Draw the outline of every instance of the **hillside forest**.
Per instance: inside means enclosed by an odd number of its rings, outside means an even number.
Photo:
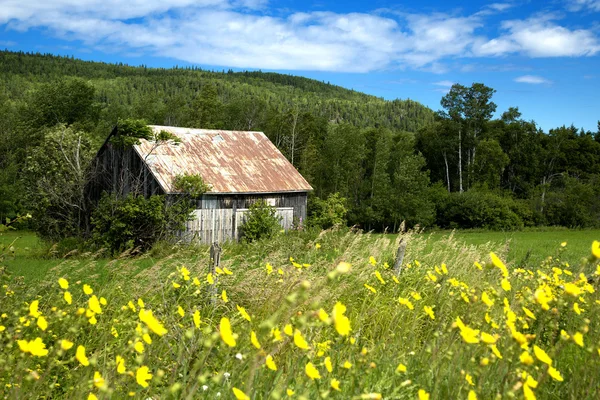
[[[209,71],[191,67],[164,69],[80,61],[69,57],[0,51],[0,216],[2,220],[29,213],[48,227],[76,208],[78,215],[87,211],[78,200],[85,186],[87,166],[118,120],[142,119],[149,124],[215,129],[263,131],[314,188],[309,200],[309,213],[337,201],[347,210],[346,222],[368,230],[387,231],[397,230],[403,220],[410,227],[513,229],[534,226],[600,227],[600,122],[597,132],[584,131],[574,126],[561,126],[546,132],[519,112],[518,105],[499,111],[493,101],[494,89],[477,82],[468,87],[456,84],[441,98],[439,110],[434,111],[412,100],[389,101],[326,83],[295,76],[260,72]],[[51,240],[82,233],[58,228],[46,231]]]

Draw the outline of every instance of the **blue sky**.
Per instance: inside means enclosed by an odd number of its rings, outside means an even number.
[[[453,83],[482,82],[498,90],[494,98],[500,113],[511,106],[518,106],[526,120],[534,120],[545,130],[565,124],[596,131],[600,113],[600,0],[567,0],[491,2],[426,0],[400,3],[383,0],[361,1],[221,0],[22,0],[0,0],[0,48],[70,55],[84,59],[163,67],[192,64],[211,69],[260,69],[310,77],[390,99],[410,98],[438,110],[440,99]]]

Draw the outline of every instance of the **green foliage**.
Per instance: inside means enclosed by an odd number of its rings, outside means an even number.
[[[139,119],[128,119],[120,120],[117,126],[117,134],[110,138],[111,143],[120,148],[127,148],[139,144],[139,140],[144,139],[149,140],[153,139],[153,130],[148,126],[146,121]]]
[[[151,248],[158,240],[171,238],[176,230],[183,228],[185,222],[190,219],[190,214],[193,209],[185,202],[169,203],[164,196],[152,196],[148,198],[131,194],[124,198],[118,198],[105,193],[93,213],[91,221],[93,226],[92,239],[95,246],[107,248],[112,254],[134,248],[144,251]]]
[[[173,189],[176,191],[187,195],[194,199],[198,199],[205,193],[211,191],[211,185],[205,183],[201,176],[197,174],[193,175],[190,175],[186,173],[186,174],[176,176],[173,181]]]
[[[309,225],[318,227],[322,229],[327,229],[334,226],[346,224],[346,216],[348,212],[347,205],[347,199],[343,198],[339,193],[334,193],[329,195],[326,199],[321,199],[317,197],[310,197],[308,206],[310,215],[309,218]]]
[[[250,206],[249,210],[244,214],[244,221],[241,227],[242,237],[246,242],[253,242],[262,239],[267,239],[271,238],[281,229],[280,222],[280,218],[276,215],[276,211],[275,207],[269,205],[263,200],[258,200]]]

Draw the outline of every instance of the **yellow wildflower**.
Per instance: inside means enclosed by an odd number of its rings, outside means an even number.
[[[343,365],[343,368],[347,369],[351,369],[353,365],[353,364],[348,361],[345,361]]]
[[[318,317],[321,321],[325,323],[329,323],[329,316],[326,311],[321,308],[318,312]]]
[[[141,354],[143,353],[145,349],[144,345],[141,341],[137,341],[134,345],[134,350]]]
[[[301,333],[298,329],[296,329],[293,336],[294,344],[299,348],[304,350],[308,350],[309,346],[307,342],[304,338]]]
[[[366,283],[364,283],[364,287],[373,293],[377,293],[377,290],[373,287],[369,285]]]
[[[39,304],[39,300],[36,300],[32,301],[29,307],[29,315],[35,318],[38,318],[41,314],[38,310]]]
[[[97,396],[95,394],[91,393],[90,392],[87,398],[87,400],[98,400]]]
[[[180,306],[178,305],[177,313],[182,317],[184,317],[185,313],[184,309]]]
[[[81,345],[80,344],[77,348],[76,353],[76,358],[82,366],[89,366],[89,361],[85,353],[85,347]]]
[[[257,336],[255,332],[253,331],[251,331],[251,342],[254,347],[258,349],[262,348],[257,338]]]
[[[484,291],[481,296],[481,300],[487,305],[485,306],[491,307],[494,305],[494,301],[491,299],[490,298],[488,294]]]
[[[270,354],[266,356],[265,363],[268,369],[275,371],[277,370],[277,368],[272,356]]]
[[[342,336],[348,336],[350,331],[351,331],[351,327],[349,318],[344,315],[346,308],[341,302],[338,302],[334,305],[332,313],[332,317],[336,331]]]
[[[72,348],[74,344],[74,343],[69,341],[69,340],[64,339],[60,341],[61,349],[65,351],[66,351]]]
[[[430,398],[430,394],[423,389],[419,389],[418,394],[418,399],[421,400],[429,400]]]
[[[47,330],[48,324],[46,320],[43,316],[40,315],[37,320],[37,326],[43,331]]]
[[[507,278],[503,278],[501,282],[501,286],[504,291],[509,291],[511,290],[511,286],[510,282]]]
[[[495,253],[491,252],[490,255],[492,262],[493,265],[501,270],[502,274],[502,275],[505,279],[509,274],[507,269],[503,262],[500,259]]]
[[[341,391],[340,386],[340,381],[334,378],[335,379],[331,379],[330,385],[333,389],[337,391]]]
[[[469,385],[473,386],[475,385],[473,381],[473,379],[471,375],[467,373],[465,376],[465,380],[467,381]]]
[[[407,371],[407,366],[401,363],[397,366],[396,371],[396,372],[401,373],[403,373]]]
[[[536,345],[534,345],[533,348],[534,353],[537,359],[546,364],[550,366],[552,365],[552,360],[545,351]]]
[[[536,398],[534,394],[529,385],[525,384],[524,386],[523,384],[523,389],[524,399],[527,400],[536,400]]]
[[[550,366],[548,369],[548,372],[551,377],[555,380],[561,382],[564,380],[560,372],[554,368]]]
[[[536,318],[532,311],[527,308],[523,306],[522,308],[526,315],[528,317],[534,320],[536,320]]]
[[[149,380],[153,377],[153,374],[149,373],[149,369],[147,366],[143,366],[139,368],[138,368],[136,372],[136,381],[141,387],[145,388],[149,386],[148,381]]]
[[[68,289],[69,288],[69,284],[67,280],[64,278],[59,278],[58,281],[59,286],[64,290]]]
[[[182,286],[178,283],[173,281],[172,284],[173,288],[177,289],[181,287]]]
[[[84,284],[83,287],[83,292],[87,295],[91,295],[93,293],[93,289],[87,284]]]
[[[408,309],[412,310],[414,309],[414,305],[413,304],[408,298],[404,298],[400,297],[398,300],[401,305],[405,305]]]
[[[101,306],[100,305],[99,300],[96,295],[92,295],[88,301],[88,306],[90,310],[97,314],[101,314],[102,312]]]
[[[415,291],[411,292],[411,297],[413,297],[413,299],[417,301],[422,299],[421,295],[417,292],[413,292]]]
[[[584,311],[580,308],[578,303],[577,302],[573,304],[573,308],[574,312],[578,314],[579,315]]]
[[[236,307],[239,312],[243,318],[250,322],[251,320],[251,319],[250,315],[246,312],[245,308],[241,307],[238,305],[236,305]]]
[[[336,270],[337,272],[342,273],[347,273],[349,272],[351,268],[351,264],[346,262],[341,262],[337,265]]]
[[[208,273],[206,279],[206,280],[208,284],[213,285],[214,283],[214,279],[212,273]]]
[[[236,341],[232,332],[231,325],[229,319],[225,317],[223,317],[220,322],[219,328],[220,334],[221,337],[225,344],[226,344],[230,347],[235,347],[236,345]]]
[[[289,336],[292,336],[294,332],[293,333],[293,328],[291,324],[286,324],[284,328],[284,333]]]
[[[118,355],[116,357],[116,368],[118,373],[120,374],[124,374],[126,371],[125,362],[124,358]]]
[[[162,336],[168,332],[165,328],[153,315],[152,310],[141,309],[139,313],[139,317],[140,321],[144,322],[149,329],[157,335]]]
[[[222,290],[221,297],[223,301],[223,302],[227,303],[228,301],[228,297],[226,291],[227,290]]]
[[[69,291],[65,291],[63,295],[63,297],[66,303],[70,305],[71,303],[72,305],[72,297],[70,292]]]
[[[475,392],[476,391],[470,390],[468,394],[468,396],[467,400],[477,400],[477,396]]]
[[[494,336],[485,332],[481,332],[480,337],[481,337],[481,341],[487,344],[495,344],[497,340],[496,339]]]
[[[200,326],[201,321],[200,314],[199,310],[196,310],[193,315],[193,321],[196,328],[199,328]]]
[[[435,315],[432,307],[428,306],[424,306],[424,312],[433,320],[435,320]]]
[[[250,400],[250,397],[246,395],[243,391],[235,387],[233,387],[232,390],[236,400]]]
[[[369,259],[369,263],[373,266],[375,266],[377,263],[376,259],[372,256],[370,256]]]
[[[492,351],[498,359],[502,359],[503,358],[499,350],[498,349],[496,344],[495,344],[491,346],[490,347]]]
[[[143,334],[142,339],[148,344],[152,344],[152,340],[149,334],[148,333],[144,333],[146,334]]]
[[[381,284],[385,285],[386,283],[386,282],[383,278],[381,274],[377,269],[374,274],[375,274],[376,278],[380,281]]]
[[[94,373],[93,384],[98,388],[102,389],[106,388],[107,385],[104,378],[101,376],[100,372],[96,371]]]
[[[329,356],[325,358],[324,363],[326,369],[330,374],[333,371],[332,362],[331,363],[331,359]]]
[[[322,378],[319,372],[314,365],[310,362],[306,364],[305,368],[305,372],[308,377],[313,380]]]
[[[592,245],[592,254],[596,259],[600,259],[600,241],[594,241]]]
[[[527,351],[523,351],[520,356],[519,358],[520,362],[526,365],[531,365],[534,363],[534,359],[533,358]]]
[[[584,345],[583,336],[581,333],[577,332],[572,337],[575,343],[581,347],[585,346]]]

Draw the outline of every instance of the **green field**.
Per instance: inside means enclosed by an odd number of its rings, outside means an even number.
[[[15,241],[15,252],[2,261],[12,276],[0,273],[0,398],[107,399],[135,398],[190,399],[201,398],[248,399],[492,399],[496,398],[557,399],[595,399],[600,365],[600,289],[595,276],[600,268],[600,248],[591,247],[600,231],[565,231],[498,233],[470,232],[407,233],[402,236],[408,243],[403,271],[398,276],[391,269],[399,236],[344,231],[296,232],[251,244],[225,244],[221,268],[212,275],[207,247],[161,245],[141,257],[95,258],[92,254],[53,258],[53,250],[28,233],[13,232],[0,238],[4,244]]]

